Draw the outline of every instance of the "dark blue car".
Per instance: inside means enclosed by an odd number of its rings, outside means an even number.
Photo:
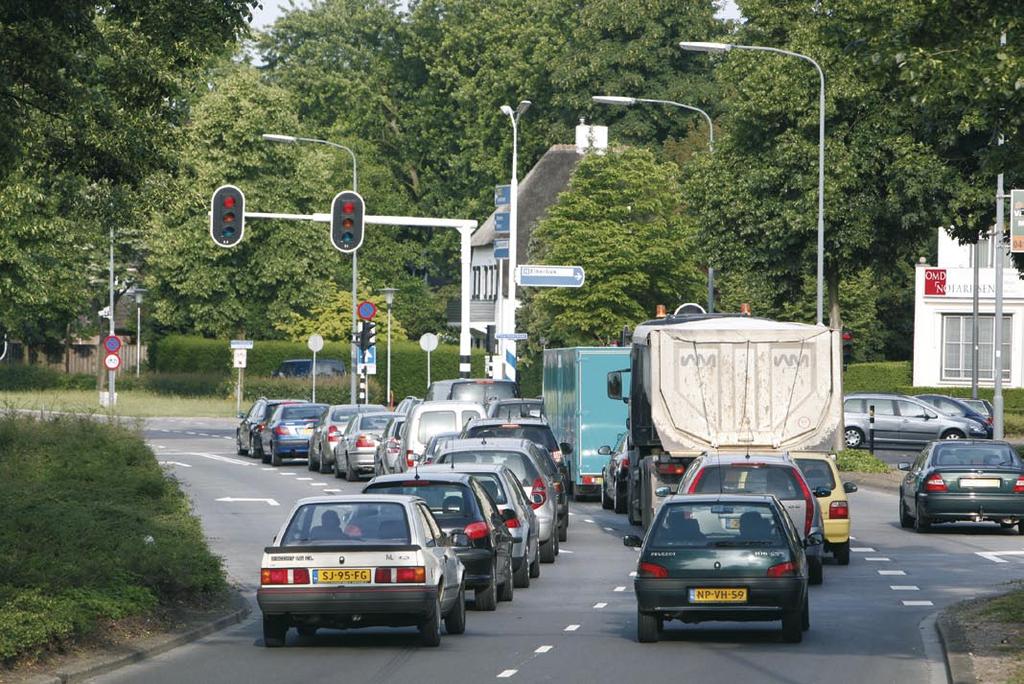
[[[321,416],[329,407],[325,404],[285,404],[277,407],[261,434],[263,462],[279,466],[284,458],[308,458],[309,445],[314,426]]]
[[[931,394],[914,395],[919,400],[923,401],[943,413],[949,415],[969,418],[982,424],[987,430],[987,438],[993,439],[993,428],[991,415],[980,412],[961,399],[943,395]]]

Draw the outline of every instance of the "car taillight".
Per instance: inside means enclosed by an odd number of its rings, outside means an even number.
[[[625,469],[629,469],[630,462],[628,458],[623,458],[621,462],[621,467]]]
[[[810,490],[803,476],[795,472],[793,474],[799,485],[805,502],[805,516],[804,535],[809,534],[813,521],[813,512],[818,505]]]
[[[357,448],[365,448],[374,447],[375,443],[372,438],[364,434],[361,434],[357,436],[355,444]]]
[[[832,501],[829,507],[829,519],[848,519],[849,516],[848,501]]]
[[[665,475],[683,475],[687,466],[679,464],[666,463],[666,464],[657,464],[657,473]]]
[[[991,416],[986,419],[987,424],[991,425],[995,424],[993,423],[993,419]]]
[[[774,565],[769,568],[766,573],[768,577],[779,577],[792,576],[797,574],[798,568],[797,564],[792,562],[786,562]]]
[[[297,568],[293,570],[292,584],[310,584],[310,579],[309,570],[306,568]]]
[[[479,521],[471,523],[464,528],[464,532],[470,541],[475,540],[482,539],[489,536],[489,531],[485,522]]]
[[[415,458],[413,450],[409,449],[406,454],[406,462],[408,467],[413,467],[415,464]]]
[[[668,569],[658,564],[647,562],[640,562],[638,566],[637,577],[654,578],[667,578],[669,574]]]
[[[1013,488],[1013,493],[1024,493],[1024,476],[1019,476],[1016,481]]]
[[[531,505],[533,509],[537,509],[541,507],[546,503],[547,499],[546,487],[542,479],[538,477],[534,481],[532,485],[531,496]]]
[[[260,423],[255,426],[255,430],[258,432],[262,432],[266,426],[266,424],[264,423]]]
[[[288,434],[288,430],[286,427],[278,425],[273,430],[274,435],[283,436]]]
[[[942,475],[939,473],[934,473],[926,480],[924,488],[925,492],[947,492],[948,490],[947,486],[943,479]]]
[[[340,432],[336,425],[331,425],[328,430],[328,442],[336,442],[340,440]]]
[[[310,579],[309,570],[306,568],[261,568],[261,585],[310,584]]]
[[[374,575],[374,583],[379,584],[402,583],[421,583],[425,582],[425,566],[406,567],[381,567],[376,569]]]
[[[505,520],[507,528],[512,529],[517,529],[521,527],[520,521],[519,521],[518,517],[510,517],[512,518]]]
[[[563,490],[563,485],[561,481],[557,480],[552,483],[553,488],[556,492],[557,493],[561,493]]]

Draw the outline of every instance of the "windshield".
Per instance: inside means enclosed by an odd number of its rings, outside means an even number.
[[[539,401],[520,401],[516,402],[493,404],[490,413],[490,417],[501,418],[507,420],[513,420],[521,418],[538,418],[544,416],[543,406],[543,402]]]
[[[773,494],[781,500],[803,499],[802,489],[794,468],[783,465],[773,465],[743,462],[726,465],[710,465],[701,469],[696,478],[695,493],[708,493],[721,492],[731,494],[745,493],[750,494]]]
[[[649,545],[655,547],[679,547],[700,548],[752,546],[770,548],[781,548],[787,546],[781,522],[770,504],[762,503],[707,502],[670,504],[665,505],[651,529]]]
[[[971,466],[994,467],[1022,467],[1020,459],[1012,448],[1006,445],[966,445],[951,447],[945,444],[936,445],[932,458],[932,464],[936,466]]]
[[[482,519],[472,493],[466,485],[458,482],[436,482],[423,479],[397,482],[385,482],[368,485],[364,492],[411,495],[424,499],[439,524],[446,529],[460,528]]]
[[[306,405],[297,405],[284,407],[280,415],[280,420],[284,421],[297,420],[310,420],[319,418],[322,414],[326,407],[318,404],[310,404]]]
[[[456,416],[455,411],[425,411],[420,414],[419,425],[417,434],[417,438],[420,443],[425,444],[436,434],[443,432],[453,431],[456,426]]]
[[[299,360],[297,361],[287,361],[282,363],[279,371],[281,375],[291,376],[300,375],[307,375],[311,372],[312,360]]]
[[[821,487],[826,487],[832,491],[836,486],[832,470],[829,464],[823,461],[816,459],[805,459],[797,458],[796,461],[809,485],[813,489],[817,489]]]
[[[396,503],[375,503],[349,502],[343,503],[326,502],[304,505],[296,511],[281,541],[281,546],[342,544],[349,545],[410,544],[410,534],[404,506]]]
[[[984,401],[978,400],[961,400],[973,410],[984,416],[989,416],[990,414],[988,407]]]
[[[515,438],[529,440],[541,446],[550,452],[558,450],[559,446],[549,426],[545,425],[503,424],[499,425],[469,426],[466,431],[466,438]]]
[[[516,387],[514,383],[502,381],[470,381],[466,382],[457,382],[452,385],[450,400],[467,401],[483,404],[495,399],[516,398]]]
[[[535,466],[529,457],[520,452],[486,451],[475,452],[471,451],[446,452],[437,458],[437,463],[470,464],[502,464],[507,466],[515,475],[524,486],[530,486],[540,476]]]

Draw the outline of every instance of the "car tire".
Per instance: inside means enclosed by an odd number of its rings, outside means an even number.
[[[850,543],[848,541],[840,544],[836,544],[832,546],[832,552],[837,564],[842,566],[849,565],[850,559]]]
[[[359,476],[357,472],[352,469],[350,456],[346,451],[345,460],[345,480],[349,482],[359,482]]]
[[[789,643],[799,643],[802,641],[803,633],[802,625],[803,621],[802,608],[784,611],[782,618],[782,641]]]
[[[237,454],[239,455],[248,456],[249,450],[242,447],[240,437],[240,433],[236,431],[236,440]]]
[[[1022,520],[1017,523],[1018,533],[1020,535],[1024,535],[1024,520]]]
[[[271,454],[270,461],[272,466],[276,467],[280,467],[282,464],[282,457],[277,451],[273,443],[271,443],[270,448]]]
[[[555,562],[556,552],[555,553],[556,542],[554,534],[549,541],[540,544],[540,561],[543,563],[551,563]]]
[[[525,556],[519,569],[514,572],[513,577],[513,583],[514,587],[524,589],[530,587],[530,564]]]
[[[529,575],[531,579],[539,578],[541,571],[541,560],[540,543],[538,542],[535,547],[534,557],[533,558],[529,565]]]
[[[321,456],[318,460],[318,469],[317,469],[320,474],[331,474],[333,470],[333,465],[329,463],[325,463],[323,456],[321,451]]]
[[[901,527],[908,530],[914,526],[914,518],[908,512],[904,502],[902,489],[900,488],[898,505],[899,509],[899,518]]]
[[[344,475],[343,471],[340,469],[338,460],[335,454],[335,460],[331,467],[333,474],[336,479],[342,479]]]
[[[823,582],[823,566],[821,557],[808,557],[809,583],[811,585],[821,585]]]
[[[606,480],[601,484],[600,497],[601,505],[602,509],[607,510],[612,510],[614,505],[613,501],[608,497],[607,492],[607,482]]]
[[[513,600],[514,596],[514,574],[512,570],[511,557],[509,557],[506,569],[506,581],[498,585],[498,600],[502,602],[509,602]]]
[[[559,526],[558,533],[557,537],[559,542],[563,542],[567,541],[568,533],[568,521],[567,519],[563,526]]]
[[[452,607],[444,618],[445,628],[447,634],[463,634],[465,631],[466,619],[465,588],[463,583],[459,588],[457,599]]]
[[[263,634],[264,646],[268,648],[285,647],[288,624],[286,620],[283,616],[263,616]]]
[[[614,513],[621,514],[626,513],[628,500],[627,497],[627,492],[619,490],[623,488],[620,488],[617,483],[614,491],[613,506]]]
[[[808,631],[810,627],[809,612],[809,601],[805,599],[801,617],[801,627],[802,631]]]
[[[474,589],[475,603],[474,608],[478,611],[488,612],[496,610],[497,604],[497,591],[496,568],[495,569],[495,575],[487,587]]]
[[[259,456],[262,463],[266,464],[270,464],[270,458],[267,454],[262,447],[262,443],[260,442]]]
[[[654,643],[658,641],[659,636],[658,623],[659,621],[657,615],[641,612],[638,608],[637,617],[637,640],[641,643]]]
[[[949,429],[942,433],[939,439],[948,440],[954,440],[963,439],[967,436],[963,432],[957,429]]]
[[[307,469],[310,471],[319,470],[319,460],[315,461],[313,457],[313,448],[310,446],[307,458]]]
[[[428,647],[436,647],[440,645],[441,639],[441,625],[442,619],[441,614],[440,595],[435,600],[433,605],[425,618],[419,626],[422,645]]]
[[[298,626],[297,629],[299,635],[305,637],[312,637],[316,635],[318,627],[314,626],[308,625]]]
[[[844,440],[846,448],[852,448],[850,449],[860,448],[865,443],[865,435],[859,428],[853,427],[846,427],[844,433]]]
[[[923,513],[919,504],[918,503],[915,513],[913,527],[915,532],[922,533],[928,531],[930,527],[930,520]]]

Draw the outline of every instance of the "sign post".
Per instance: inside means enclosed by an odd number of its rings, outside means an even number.
[[[241,406],[243,393],[244,371],[247,365],[247,351],[252,349],[254,344],[252,340],[230,340],[229,347],[233,353],[233,367],[239,370],[236,380],[236,413],[241,418]]]
[[[323,349],[324,343],[322,336],[318,334],[313,334],[308,338],[307,345],[313,354],[311,371],[312,383],[312,393],[311,400],[314,404],[316,401],[316,377],[317,373],[316,360],[316,354]]]
[[[427,353],[427,388],[429,389],[431,382],[431,375],[430,354],[438,347],[438,337],[432,333],[425,333],[420,337],[419,342],[420,348]]]

